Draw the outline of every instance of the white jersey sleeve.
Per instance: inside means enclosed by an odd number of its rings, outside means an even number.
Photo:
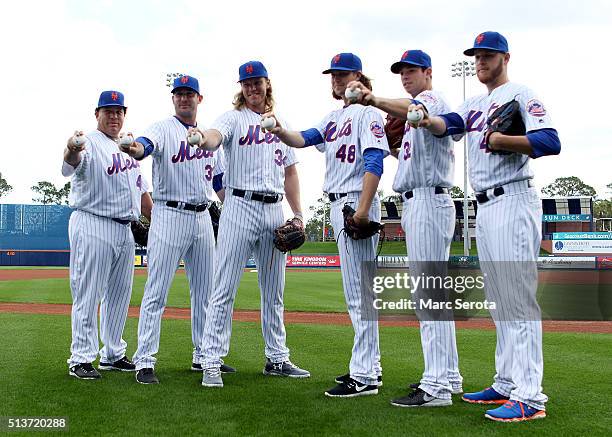
[[[233,141],[233,137],[235,130],[235,126],[237,122],[237,115],[236,111],[228,111],[217,118],[210,128],[219,131],[222,137],[222,144],[226,147],[231,147]]]
[[[549,114],[544,105],[538,98],[532,90],[523,86],[516,98],[520,105],[521,115],[523,119],[527,132],[548,128],[553,128],[552,121]]]
[[[384,121],[380,112],[368,105],[361,113],[358,121],[360,130],[359,137],[359,143],[362,154],[366,149],[371,148],[379,149],[383,151],[383,157],[388,156],[390,152],[387,139],[384,130]]]

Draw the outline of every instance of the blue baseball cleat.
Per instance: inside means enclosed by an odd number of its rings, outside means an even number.
[[[487,418],[495,421],[506,422],[515,422],[542,419],[546,417],[545,411],[530,407],[522,402],[509,400],[503,405],[495,409],[486,411],[485,416]]]
[[[510,399],[507,397],[502,395],[496,391],[491,387],[489,387],[479,392],[471,393],[466,393],[462,396],[462,400],[470,403],[485,404],[504,404]]]

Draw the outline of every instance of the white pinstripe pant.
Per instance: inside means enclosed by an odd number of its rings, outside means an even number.
[[[200,345],[202,336],[205,313],[209,292],[213,283],[214,238],[209,211],[197,212],[168,207],[161,202],[154,205],[149,233],[147,253],[148,275],[141,307],[138,328],[138,348],[134,356],[134,361],[137,369],[154,367],[159,346],[162,315],[166,305],[169,289],[179,264],[180,258],[184,259],[186,273],[189,283],[191,306],[192,340],[194,346],[193,362],[199,362],[201,355]]]
[[[100,305],[100,336],[104,346],[99,352],[101,361],[112,363],[124,357],[127,345],[122,338],[132,289],[132,282],[134,267],[134,240],[129,226],[120,224],[104,217],[77,210],[71,215],[69,223],[70,257],[70,284],[73,303],[71,316],[72,322],[72,332],[71,355],[68,360],[69,366],[81,363],[91,363],[97,358],[99,346],[97,320],[98,305]]]
[[[273,244],[274,229],[284,223],[282,206],[280,202],[272,204],[233,196],[229,189],[220,219],[215,276],[215,287],[211,294],[206,314],[206,320],[202,342],[203,359],[202,363],[204,368],[221,366],[222,360],[229,352],[232,324],[233,305],[240,280],[249,257],[253,252],[258,271],[258,279],[261,296],[261,308],[262,332],[265,344],[265,356],[273,362],[282,362],[289,359],[289,350],[286,345],[286,333],[283,319],[284,311],[283,297],[285,281],[286,255],[276,249]]]
[[[410,275],[414,277],[429,273],[424,271],[425,263],[435,261],[436,266],[442,267],[449,259],[450,247],[455,224],[455,207],[449,194],[435,194],[433,187],[413,189],[414,197],[404,202],[402,225],[405,232]],[[451,386],[461,386],[462,380],[458,367],[458,358],[454,320],[420,320],[420,331],[422,348],[424,359],[424,371],[419,387],[432,396],[444,399],[451,399]],[[425,297],[416,292],[414,298]]]
[[[497,308],[496,312],[491,311],[496,326],[497,340],[495,359],[496,372],[493,387],[497,392],[543,411],[548,397],[542,392],[543,363],[542,342],[542,329],[539,306],[536,299],[537,285],[537,259],[540,247],[542,211],[540,199],[535,188],[526,188],[517,192],[505,186],[507,193],[479,206],[477,217],[477,237],[480,265],[485,278],[485,294],[488,301],[496,302]]]
[[[382,368],[380,362],[379,333],[377,317],[373,314],[363,315],[361,282],[363,262],[374,262],[376,254],[376,247],[378,243],[378,236],[362,240],[353,240],[345,234],[340,232],[344,227],[342,208],[349,203],[356,211],[360,193],[354,192],[331,203],[331,221],[338,244],[344,293],[349,315],[355,332],[351,358],[349,365],[349,372],[352,378],[364,384],[376,384],[378,376],[382,374]],[[368,217],[372,220],[380,222],[381,215],[379,198],[375,195]]]

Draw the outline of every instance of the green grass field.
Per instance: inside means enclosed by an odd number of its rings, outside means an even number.
[[[235,322],[231,352],[227,361],[238,368],[238,374],[226,376],[224,389],[206,389],[200,386],[201,375],[188,370],[191,354],[189,321],[164,320],[157,370],[162,383],[158,386],[141,386],[135,382],[133,374],[105,373],[100,381],[79,381],[68,376],[65,361],[69,351],[70,317],[0,314],[4,340],[1,347],[0,385],[3,395],[0,416],[32,415],[69,417],[71,433],[110,435],[125,434],[300,435],[403,435],[409,430],[448,435],[489,435],[494,434],[605,435],[612,425],[608,410],[609,389],[604,382],[610,378],[609,353],[612,344],[608,335],[545,334],[546,376],[544,382],[545,391],[550,398],[547,420],[520,424],[496,424],[482,418],[486,408],[467,404],[456,399],[452,408],[411,410],[392,407],[388,403],[391,398],[405,394],[405,385],[419,379],[422,363],[417,329],[404,328],[381,328],[381,345],[384,373],[384,385],[378,396],[353,399],[329,399],[322,394],[333,385],[333,376],[345,372],[352,342],[352,328],[346,327],[294,324],[288,327],[288,341],[294,361],[312,372],[312,379],[292,380],[262,376],[263,346],[259,324]],[[461,330],[457,333],[465,390],[476,390],[489,385],[492,376],[495,335],[492,331]],[[136,319],[129,319],[124,336],[132,353],[136,343]]]
[[[352,327],[306,324],[287,325],[288,345],[292,351],[292,360],[312,372],[311,379],[298,380],[264,377],[261,373],[264,361],[261,329],[258,323],[235,322],[230,354],[226,361],[238,368],[238,374],[224,377],[226,386],[221,390],[201,388],[201,374],[190,371],[191,351],[190,322],[180,320],[164,320],[157,369],[161,382],[160,386],[143,386],[136,383],[133,374],[106,372],[100,381],[80,381],[68,376],[66,364],[70,343],[70,316],[12,314],[0,313],[0,416],[68,416],[71,433],[99,435],[140,434],[154,435],[177,434],[236,435],[404,435],[411,432],[444,435],[544,434],[549,435],[608,435],[612,425],[609,413],[612,336],[602,334],[544,333],[545,368],[544,391],[550,398],[546,420],[516,424],[493,423],[482,417],[487,407],[467,404],[456,398],[452,407],[415,410],[389,406],[389,399],[406,394],[406,384],[419,380],[422,369],[422,357],[418,329],[384,327],[380,329],[384,384],[378,396],[352,399],[329,399],[322,393],[333,385],[333,377],[346,372],[353,338]],[[286,310],[345,311],[339,271],[296,272],[287,272]],[[461,367],[466,391],[477,390],[490,385],[494,371],[495,332],[463,329],[457,332]],[[44,280],[0,281],[0,302],[30,302],[71,303],[67,279]],[[236,308],[255,309],[260,307],[256,273],[245,272],[238,294]],[[175,279],[168,300],[168,306],[189,306],[186,277],[181,273]],[[128,341],[128,356],[133,355],[136,345],[137,319],[129,318],[123,337]],[[139,305],[146,276],[136,276],[132,304]]]

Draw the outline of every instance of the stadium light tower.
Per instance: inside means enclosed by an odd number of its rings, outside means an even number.
[[[463,204],[464,226],[463,234],[464,240],[464,255],[468,257],[470,245],[468,219],[468,211],[469,207],[467,198],[468,194],[468,162],[467,141],[467,137],[465,134],[463,139],[464,145],[464,200]],[[476,76],[475,62],[464,60],[453,63],[451,67],[451,77],[457,77],[462,79],[463,91],[463,102],[466,98],[466,77]]]

